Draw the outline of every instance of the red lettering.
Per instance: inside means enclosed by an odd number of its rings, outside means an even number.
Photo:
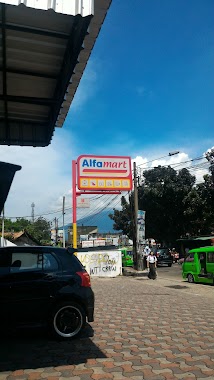
[[[106,168],[111,168],[118,169],[116,168],[120,169],[121,167],[125,169],[127,169],[127,163],[125,160],[123,161],[118,162],[114,161],[116,162],[111,162],[105,161],[103,167]]]
[[[112,165],[112,163],[110,162],[104,162],[104,167],[111,167]]]

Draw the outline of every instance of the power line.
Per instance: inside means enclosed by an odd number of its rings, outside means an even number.
[[[107,196],[107,200],[103,200],[105,201],[100,200],[96,205],[96,208],[91,211],[91,210],[88,212],[85,211],[85,209],[76,209],[78,210],[78,214],[80,214],[82,210],[83,211],[82,213],[83,215],[78,215],[78,220],[83,218],[90,217],[92,214],[93,216],[94,210],[99,210],[99,208],[103,207],[103,203],[105,204],[106,201],[108,201],[111,196],[111,195],[106,196],[108,195],[106,195],[102,194],[102,196],[103,198]],[[84,211],[86,213],[84,214],[83,213]],[[73,214],[71,213],[73,212],[69,213],[69,214]]]
[[[36,217],[40,217],[50,215],[61,213],[62,211],[61,209],[57,209],[59,210],[43,212],[39,214],[34,215],[34,219]],[[7,216],[4,218],[11,219],[28,218],[30,218],[32,217],[32,213],[31,215],[23,216]],[[104,194],[100,195],[89,199],[98,199],[102,197],[103,195]],[[71,207],[66,207],[65,210],[70,210],[73,208]]]
[[[197,160],[201,160],[206,158],[203,156],[199,156],[201,157],[196,157],[196,158],[184,161],[182,161],[179,163],[160,165],[162,167],[167,167],[169,166],[175,168],[175,167],[183,165],[185,163],[193,162]],[[156,167],[149,167],[151,168],[146,168],[145,171],[154,169]],[[156,160],[153,160],[149,162],[153,162]],[[137,168],[140,166],[142,165],[138,165]]]

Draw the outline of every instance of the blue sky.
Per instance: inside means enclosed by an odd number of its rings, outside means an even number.
[[[79,90],[87,92],[86,99],[80,107],[72,106],[64,128],[70,130],[79,146],[77,151],[90,153],[143,154],[156,146],[158,151],[165,147],[169,149],[179,148],[191,150],[200,154],[201,150],[209,148],[209,140],[213,140],[214,135],[213,122],[213,104],[214,94],[213,77],[214,57],[213,34],[213,24],[214,4],[212,0],[125,0],[114,0],[93,51]],[[90,75],[94,76],[90,82]]]
[[[178,150],[182,153],[175,157],[173,162],[180,162],[200,156],[209,148],[213,147],[214,133],[213,123],[214,119],[213,106],[214,93],[213,78],[214,56],[213,24],[214,0],[113,0],[109,11],[97,40],[63,128],[55,130],[51,145],[45,148],[8,147],[0,146],[1,160],[22,165],[22,170],[16,174],[6,206],[6,215],[13,216],[30,215],[32,201],[36,204],[36,213],[59,209],[64,194],[67,198],[67,204],[71,203],[71,161],[82,154],[111,155],[128,155],[138,162],[145,163],[168,154],[169,151]],[[171,163],[172,161],[165,159],[161,164]]]

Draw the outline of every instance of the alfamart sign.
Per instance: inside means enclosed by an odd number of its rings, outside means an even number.
[[[113,190],[128,191],[132,189],[132,179],[131,162],[131,158],[126,156],[103,156],[83,155],[78,157],[77,162],[77,176],[78,188],[81,190]]]

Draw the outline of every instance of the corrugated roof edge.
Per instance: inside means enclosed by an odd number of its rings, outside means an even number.
[[[59,113],[55,127],[62,127],[69,111],[70,106],[78,87],[84,71],[94,46],[100,30],[105,19],[108,11],[110,7],[112,0],[106,0],[106,8],[100,8],[96,5],[95,8],[95,13],[90,25],[89,29],[89,33],[86,37],[84,41],[84,47],[79,56],[79,62],[84,64],[83,71],[82,69],[78,78],[78,65],[76,66],[75,79],[77,83],[75,91],[72,94],[72,85],[68,87],[67,94],[65,95],[65,99],[62,104],[60,113]],[[94,38],[90,42],[90,35],[93,35]],[[97,19],[102,15],[102,20],[98,21]],[[81,59],[82,55],[84,55],[83,62]],[[99,0],[97,0],[95,4],[99,3]],[[97,13],[99,16],[98,18]],[[72,77],[71,82],[72,84]]]
[[[0,3],[4,3],[9,5],[20,6],[26,6],[30,8],[32,8],[44,10],[52,10],[57,13],[65,14],[74,16],[79,15],[83,16],[84,17],[90,15],[94,15],[94,0],[74,0],[70,1],[62,0],[58,2],[54,0],[43,0],[43,6],[41,6],[41,1],[35,0],[1,0]]]

